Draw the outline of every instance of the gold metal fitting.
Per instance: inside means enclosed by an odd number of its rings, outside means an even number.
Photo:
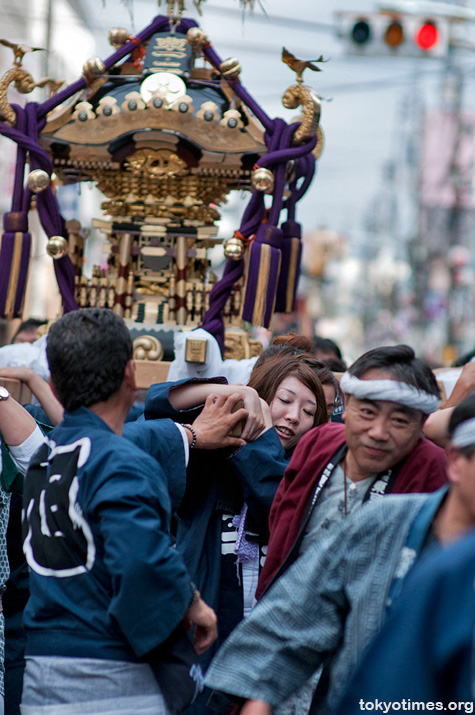
[[[208,37],[204,31],[197,27],[191,27],[187,32],[186,38],[188,43],[193,47],[193,49],[197,50],[204,46],[208,41]]]
[[[224,254],[226,258],[237,261],[241,259],[244,255],[245,251],[245,246],[244,242],[240,239],[236,237],[232,237],[224,243]]]
[[[40,169],[35,169],[29,173],[27,180],[28,187],[31,191],[36,194],[41,192],[45,190],[50,184],[50,178],[49,174],[45,171]]]
[[[119,27],[114,27],[109,30],[108,37],[109,44],[118,49],[127,43],[129,39],[129,32],[125,28]]]
[[[262,167],[258,167],[251,175],[251,182],[254,189],[258,191],[270,194],[273,190],[274,186],[274,177],[273,172],[268,169]]]
[[[106,68],[104,62],[98,57],[94,57],[89,59],[84,63],[83,68],[83,72],[85,76],[89,81],[95,79],[105,72]]]
[[[47,243],[46,250],[49,256],[51,256],[54,260],[58,260],[63,257],[67,255],[69,248],[68,243],[64,237],[60,236],[54,236],[49,239]]]
[[[225,60],[220,64],[219,69],[222,74],[226,79],[233,80],[238,80],[241,70],[241,66],[237,58],[232,57]]]
[[[207,339],[198,339],[186,338],[185,345],[185,362],[198,363],[203,364],[206,362],[207,350]]]

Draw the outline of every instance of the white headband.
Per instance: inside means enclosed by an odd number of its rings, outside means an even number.
[[[475,418],[471,418],[463,422],[456,427],[451,438],[451,444],[455,447],[463,447],[475,444]]]
[[[414,409],[420,410],[425,414],[430,414],[434,412],[439,408],[440,402],[439,398],[425,391],[416,388],[404,382],[387,379],[375,380],[362,380],[346,372],[341,377],[340,384],[341,388],[344,392],[354,396],[358,399],[365,399],[389,401],[399,403]]]

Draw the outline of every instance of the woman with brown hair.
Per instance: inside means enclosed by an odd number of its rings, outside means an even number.
[[[207,602],[218,613],[219,631],[218,646],[251,608],[260,568],[264,561],[269,534],[268,520],[271,504],[292,452],[301,437],[313,427],[328,421],[325,398],[320,382],[313,369],[301,356],[287,357],[277,355],[254,369],[248,386],[223,384],[224,379],[158,384],[149,388],[145,406],[145,419],[167,417],[189,426],[207,398],[238,393],[251,416],[243,426],[241,435],[247,444],[233,454],[224,449],[209,451],[191,449],[183,498],[178,509],[177,546],[182,552],[191,577]],[[205,708],[197,705],[194,712],[203,712]],[[206,655],[206,665],[214,651]]]

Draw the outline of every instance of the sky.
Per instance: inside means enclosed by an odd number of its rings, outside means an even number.
[[[271,117],[280,116],[290,122],[296,114],[282,107],[281,98],[287,87],[294,83],[295,75],[280,59],[283,46],[301,59],[314,59],[322,55],[327,59],[320,73],[306,71],[303,80],[323,97],[321,124],[325,137],[325,144],[313,184],[299,206],[299,218],[307,231],[324,226],[346,234],[357,240],[371,206],[383,190],[384,170],[388,163],[400,161],[407,132],[418,129],[417,118],[411,117],[411,108],[423,101],[435,106],[439,100],[442,75],[446,62],[442,60],[402,58],[356,57],[347,55],[344,42],[338,38],[336,12],[342,10],[362,11],[377,10],[377,3],[368,0],[256,0],[254,12],[243,12],[237,0],[209,0],[202,4],[201,19],[191,1],[187,0],[187,15],[197,18],[221,57],[236,56],[242,64],[241,82]],[[96,0],[87,0],[86,5],[97,39],[97,54],[104,57],[111,53],[106,34],[112,25],[119,25],[138,33],[154,15],[165,12],[165,4],[157,11],[157,0],[132,0],[132,20],[128,8],[116,0],[105,0],[102,8]]]

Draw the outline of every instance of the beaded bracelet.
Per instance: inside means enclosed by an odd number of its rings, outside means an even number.
[[[193,590],[193,592],[188,606],[188,610],[190,608],[200,599],[201,595],[194,582],[191,582],[190,584]]]
[[[194,429],[188,424],[184,424],[180,423],[182,427],[183,427],[191,432],[192,436],[192,441],[190,445],[190,449],[194,448],[196,444],[197,439],[197,435]]]

